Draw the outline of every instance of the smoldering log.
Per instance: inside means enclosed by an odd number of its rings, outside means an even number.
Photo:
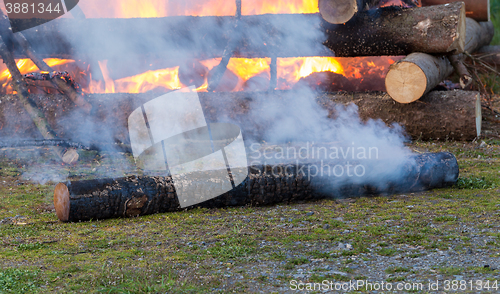
[[[254,58],[274,56],[280,57],[327,56],[350,57],[354,56],[407,55],[412,52],[440,53],[454,51],[463,52],[465,23],[465,12],[463,4],[457,2],[452,4],[408,9],[388,7],[362,12],[345,25],[333,25],[323,20],[320,14],[286,14],[242,16],[239,25],[241,35],[233,55],[235,57]],[[173,60],[206,59],[222,56],[234,25],[234,16],[214,17],[203,17],[179,16],[179,17],[120,19],[57,19],[29,30],[23,32],[30,43],[36,46],[35,50],[44,57],[79,56],[86,54],[97,60],[112,60],[117,58],[114,50],[109,50],[120,44],[120,60],[134,59],[141,55],[160,60]]]
[[[465,4],[466,16],[473,19],[477,21],[490,21],[490,0],[421,0],[421,5],[424,6],[440,5],[453,2],[464,2]]]
[[[383,183],[357,182],[337,178],[333,176],[318,176],[312,174],[311,164],[298,165],[293,167],[283,165],[265,166],[252,166],[248,168],[249,175],[240,185],[218,197],[207,200],[192,207],[218,208],[230,206],[261,205],[269,205],[326,198],[338,198],[355,197],[385,193],[394,193],[413,192],[454,185],[458,178],[459,170],[456,158],[449,152],[423,154],[410,157],[406,163],[400,167],[401,173],[399,179],[387,180]],[[192,190],[210,189],[210,185],[218,185],[215,179],[208,185],[205,177],[193,173],[182,176],[174,181],[171,177],[145,176],[133,176],[116,179],[102,179],[59,183],[54,189],[54,204],[58,218],[62,221],[82,221],[122,217],[129,217],[182,210],[176,192],[176,186],[181,182]],[[193,199],[202,196],[192,194]]]
[[[453,67],[449,60],[443,56],[435,56],[423,53],[413,53],[391,65],[385,79],[386,89],[390,96],[396,101],[400,103],[410,103],[417,100],[435,87],[442,81],[453,73]],[[470,18],[466,18],[466,40],[464,50],[467,52],[473,52],[481,47],[490,43],[494,34],[493,24],[489,22],[478,23]],[[465,74],[465,71],[460,70],[459,74]],[[453,60],[461,57],[452,57]]]
[[[56,136],[55,132],[52,130],[43,113],[29,97],[29,94],[26,85],[23,80],[21,74],[11,53],[8,49],[1,36],[0,38],[0,53],[13,79],[11,84],[16,92],[15,99],[20,101],[23,109],[28,116],[28,118],[38,131],[37,133],[45,139],[54,139]],[[53,146],[52,149],[57,156],[65,163],[70,164],[75,163],[78,159],[78,154],[76,150],[72,148],[68,149],[65,149],[58,146]]]
[[[457,91],[430,92],[417,103],[405,104],[396,103],[387,93],[380,92],[358,93],[330,93],[318,94],[316,101],[334,117],[335,105],[357,104],[361,119],[381,119],[388,125],[395,123],[402,125],[411,138],[426,140],[474,140],[481,132],[481,110],[478,92],[457,90]],[[93,144],[97,146],[102,142],[130,144],[127,125],[128,117],[133,111],[144,103],[161,95],[152,93],[143,94],[94,94],[87,97],[95,111],[89,116],[79,113],[77,108],[62,95],[29,95],[30,98],[44,114],[48,122],[59,138],[64,138],[73,142],[79,142],[88,146]],[[275,101],[277,106],[284,105],[301,93],[290,91],[273,91],[272,93],[258,92],[234,92],[198,93],[206,117],[209,122],[223,122],[220,118],[227,118],[240,126],[244,136],[260,139],[269,126],[257,124],[251,116],[250,108],[254,113],[260,111],[252,102],[266,100]],[[14,95],[0,96],[0,138],[24,138],[43,139],[21,104]]]

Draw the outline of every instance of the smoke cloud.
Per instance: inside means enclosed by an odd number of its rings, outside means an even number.
[[[402,167],[407,164],[411,151],[405,147],[406,138],[403,129],[398,124],[389,127],[379,120],[360,121],[356,106],[337,106],[333,119],[316,101],[316,93],[303,87],[285,100],[273,99],[260,100],[255,98],[249,105],[248,119],[255,125],[265,126],[265,130],[259,134],[250,132],[243,134],[248,152],[249,164],[274,164],[286,162],[315,163],[335,163],[328,176],[334,175],[337,181],[385,186],[388,181],[397,181],[401,174]],[[114,58],[108,62],[121,63],[120,70],[133,72],[134,68],[141,67],[153,60],[160,63],[152,67],[163,67],[167,64],[175,65],[193,59],[183,48],[196,48],[203,53],[209,48],[224,47],[225,44],[212,43],[221,38],[206,38],[206,35],[225,33],[232,34],[233,22],[221,22],[214,18],[207,21],[207,26],[202,30],[191,31],[185,27],[173,32],[162,26],[153,26],[136,19],[130,19],[120,22],[128,28],[114,31],[103,31],[101,24],[106,20],[96,19],[94,23],[84,28],[78,27],[79,22],[68,19],[68,26],[61,32],[65,37],[65,41],[91,59],[98,59],[103,51]],[[300,48],[310,45],[313,52],[319,45],[315,41],[322,38],[317,23],[312,23],[308,26],[280,22],[282,18],[276,17],[271,24],[277,31],[272,32],[287,46]],[[106,127],[87,118],[83,118],[79,130],[72,130],[72,139],[77,139],[86,144],[96,140],[115,143],[114,133],[106,133]],[[258,41],[264,27],[256,26],[239,31],[250,39]],[[236,121],[225,117],[218,120],[242,125],[242,121]],[[279,28],[287,27],[287,32],[294,31],[293,35],[283,35]],[[118,164],[117,168],[129,170],[131,166]],[[290,150],[286,155],[279,155],[282,150]],[[129,38],[132,31],[138,37],[134,39]],[[342,174],[339,167],[335,170],[336,165],[343,166]],[[115,176],[120,173],[114,172],[107,176]],[[145,56],[145,52],[156,54]],[[295,146],[295,151],[288,148]],[[124,162],[118,158],[117,163]],[[103,17],[105,12],[99,12]],[[301,152],[309,153],[304,156]]]

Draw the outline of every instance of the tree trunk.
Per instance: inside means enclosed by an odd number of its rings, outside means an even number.
[[[391,182],[386,179],[384,183],[360,182],[356,183],[337,179],[333,176],[316,176],[311,173],[311,164],[298,165],[290,168],[283,165],[267,166],[252,166],[248,168],[249,176],[237,187],[217,197],[200,203],[192,207],[215,208],[219,207],[253,205],[267,205],[325,198],[336,198],[355,197],[385,193],[398,193],[419,191],[453,185],[458,178],[459,170],[456,158],[450,153],[431,153],[412,156],[406,163],[399,167],[401,169],[400,178]],[[182,210],[176,192],[176,182],[170,177],[158,177],[132,176],[127,178],[78,181],[57,184],[54,193],[54,204],[58,218],[62,221],[81,221],[123,217],[129,217]],[[203,190],[205,182],[196,180],[196,175],[184,174],[180,180],[192,190]],[[378,164],[386,164],[383,160]]]
[[[440,5],[453,2],[464,2],[465,4],[466,16],[473,19],[477,21],[490,21],[490,0],[421,0],[422,6]]]
[[[453,67],[449,60],[442,56],[434,56],[423,53],[412,53],[391,66],[386,76],[385,82],[387,91],[394,100],[401,103],[410,103],[419,99],[431,90],[447,77],[453,73]],[[467,18],[466,23],[466,40],[464,50],[471,53],[481,47],[490,43],[493,37],[494,30],[491,22],[478,23],[471,18]],[[465,75],[467,73],[460,69],[459,74]],[[456,57],[452,57],[452,60],[460,59],[460,56]]]
[[[319,0],[318,5],[319,11],[323,19],[328,22],[334,24],[341,24],[345,23],[351,19],[357,13],[364,10],[365,0]]]
[[[256,58],[275,56],[280,57],[325,56],[351,57],[355,56],[406,55],[412,52],[443,53],[455,51],[462,52],[465,38],[465,11],[462,3],[419,8],[406,9],[386,7],[370,11],[363,11],[345,25],[333,25],[323,20],[320,14],[286,14],[242,16],[239,25],[242,35],[235,48],[233,57]],[[91,58],[98,60],[136,60],[141,56],[148,56],[151,60],[155,59],[179,62],[185,60],[221,57],[229,40],[235,17],[201,17],[183,16],[177,17],[134,19],[57,19],[40,26],[35,30],[23,31],[24,35],[42,57],[79,56],[86,54]]]

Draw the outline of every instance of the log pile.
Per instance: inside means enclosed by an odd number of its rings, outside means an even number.
[[[461,1],[448,5],[441,5],[418,8],[406,8],[384,7],[371,11],[361,11],[350,21],[342,25],[336,25],[323,20],[320,13],[312,14],[243,15],[239,20],[237,33],[233,31],[235,20],[234,16],[212,17],[194,17],[190,16],[136,19],[57,19],[31,30],[23,32],[36,51],[45,58],[69,57],[89,54],[89,52],[81,52],[82,48],[88,48],[93,58],[99,60],[112,60],[116,57],[111,49],[117,44],[121,45],[124,60],[128,51],[133,56],[137,44],[148,44],[152,40],[161,40],[162,46],[160,51],[156,46],[141,46],[142,55],[175,63],[180,60],[197,59],[205,59],[223,56],[226,46],[236,33],[240,35],[234,47],[234,57],[253,58],[271,57],[326,56],[349,57],[358,56],[405,55],[415,52],[438,53],[457,51],[463,51],[465,36],[461,33],[465,28],[465,8]],[[15,47],[17,57],[25,56],[20,48]],[[84,39],[86,44],[77,47]]]
[[[390,96],[396,101],[400,103],[410,103],[419,99],[425,94],[432,90],[442,81],[453,73],[454,69],[460,75],[460,81],[463,89],[472,81],[472,77],[467,71],[461,61],[463,57],[459,54],[448,56],[445,55],[437,56],[424,53],[412,53],[391,66],[385,80],[386,89]],[[478,23],[471,18],[467,18],[466,23],[466,40],[464,50],[467,54],[472,53],[491,42],[494,34],[493,24],[489,22]]]
[[[326,198],[340,198],[389,193],[413,192],[453,185],[457,181],[459,170],[456,158],[451,153],[429,153],[411,157],[401,168],[400,179],[383,182],[354,182],[329,176],[318,177],[310,174],[312,169],[306,168],[312,164],[298,165],[292,168],[281,166],[249,166],[249,176],[239,186],[224,194],[194,206],[210,208],[251,205],[268,205]],[[129,217],[182,210],[174,188],[178,182],[194,187],[204,185],[206,182],[199,182],[196,175],[186,174],[175,183],[171,177],[145,176],[131,176],[126,178],[79,181],[58,184],[54,191],[54,204],[58,218],[62,221],[72,222],[122,217]],[[379,164],[385,164],[382,160]]]
[[[110,66],[119,66],[123,59],[136,57],[138,46],[144,59],[162,61],[162,68],[180,65],[179,79],[201,85],[207,75],[209,91],[219,91],[218,81],[223,77],[230,57],[257,58],[271,57],[269,93],[200,93],[200,99],[207,120],[214,123],[223,118],[239,125],[246,138],[262,139],[268,126],[255,123],[249,110],[251,102],[273,99],[285,105],[297,92],[277,92],[277,57],[330,56],[342,57],[408,55],[390,67],[385,82],[388,93],[319,94],[315,101],[329,112],[330,117],[335,117],[338,104],[356,104],[361,120],[380,119],[388,125],[399,123],[414,139],[471,140],[481,135],[481,109],[479,93],[470,91],[432,92],[435,86],[454,72],[458,73],[462,89],[471,84],[472,78],[463,62],[463,57],[490,43],[493,33],[489,12],[489,1],[421,0],[422,7],[417,7],[420,1],[404,0],[401,6],[384,6],[385,1],[369,0],[319,0],[319,14],[241,15],[241,0],[237,0],[236,16],[208,17],[189,16],[137,19],[88,19],[81,15],[75,19],[58,19],[16,35],[7,26],[5,16],[0,12],[0,55],[11,73],[16,94],[0,97],[0,136],[45,139],[55,146],[61,137],[73,141],[66,146],[75,146],[115,142],[130,144],[127,122],[130,112],[160,94],[81,95],[58,79],[52,82],[65,95],[30,95],[13,58],[30,58],[41,70],[52,71],[42,58],[74,58],[85,56],[97,71],[97,60],[108,60]],[[368,180],[351,182],[329,176],[313,177],[309,174],[300,174],[298,170],[307,170],[314,162],[301,163],[291,175],[276,175],[274,168],[285,170],[284,166],[249,166],[249,175],[242,183],[227,193],[197,205],[201,207],[220,207],[240,205],[260,205],[317,199],[418,191],[451,185],[458,179],[458,166],[455,157],[448,153],[414,155],[398,170],[399,178],[374,182]],[[53,195],[58,218],[63,221],[80,221],[118,217],[129,217],[181,209],[172,177],[134,176],[125,178],[67,182],[58,184]],[[189,75],[198,60],[222,57],[220,65],[200,79]],[[78,157],[73,148],[54,146],[55,152],[67,163],[73,163]],[[186,174],[180,178],[184,185],[200,187],[197,174]],[[119,61],[112,49],[118,44],[123,50]],[[149,40],[159,40],[158,44],[149,46]]]

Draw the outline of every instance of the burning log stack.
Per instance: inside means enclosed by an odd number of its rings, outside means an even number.
[[[25,117],[8,119],[5,113],[17,113],[20,105],[25,109],[43,137],[55,142],[57,138],[68,138],[78,142],[84,140],[86,122],[99,125],[105,131],[89,130],[94,138],[128,144],[127,119],[132,110],[153,97],[152,93],[142,96],[120,95],[120,102],[107,96],[80,95],[59,78],[52,81],[63,95],[30,96],[13,58],[29,58],[43,71],[53,71],[42,58],[71,58],[91,55],[92,61],[114,59],[112,48],[117,44],[126,49],[155,38],[169,45],[159,50],[154,46],[142,46],[142,55],[176,65],[184,63],[196,68],[196,63],[188,61],[222,57],[222,61],[208,76],[208,90],[216,90],[231,57],[252,58],[271,57],[269,85],[273,91],[246,96],[246,93],[202,93],[200,99],[208,120],[216,121],[220,117],[230,117],[239,122],[244,135],[259,136],[259,129],[267,127],[245,121],[245,107],[254,99],[282,98],[295,93],[274,91],[277,83],[277,57],[328,56],[345,57],[395,55],[408,55],[391,67],[386,78],[386,87],[391,99],[386,94],[370,93],[355,97],[319,95],[317,102],[335,116],[335,105],[355,103],[362,119],[380,118],[389,125],[395,122],[402,124],[413,138],[471,140],[481,134],[481,115],[480,98],[478,92],[430,92],[436,85],[455,71],[459,73],[464,89],[472,80],[462,62],[463,54],[469,54],[490,43],[493,34],[491,22],[478,23],[466,15],[481,21],[489,20],[482,10],[484,5],[475,6],[472,1],[443,3],[418,7],[417,1],[406,0],[403,7],[385,6],[384,1],[350,0],[319,0],[319,14],[242,15],[239,0],[236,16],[171,17],[128,19],[59,19],[16,35],[7,29],[5,15],[0,22],[0,53],[13,77],[13,84],[21,103],[2,103],[5,112],[0,118],[0,135],[19,128],[19,120],[26,121]],[[458,166],[455,157],[448,153],[413,155],[401,169],[402,178],[395,182],[389,178],[377,183],[368,181],[348,182],[329,177],[315,177],[308,174],[276,175],[267,165],[249,167],[249,178],[229,192],[198,205],[204,207],[217,207],[239,205],[260,205],[332,197],[340,197],[418,191],[451,185],[458,179]],[[179,210],[181,206],[171,177],[134,176],[125,178],[58,183],[54,193],[54,202],[60,221],[74,221],[140,215]],[[183,184],[197,188],[196,175],[186,174]],[[92,52],[85,52],[77,45],[84,39]],[[90,38],[91,31],[100,31],[99,38]],[[189,74],[182,78],[179,70],[179,79],[191,81]],[[61,147],[55,147],[63,159],[67,158],[61,152]],[[160,28],[145,33],[144,28]],[[308,171],[313,162],[303,164]],[[75,105],[82,110],[74,114]],[[75,156],[70,156],[70,162],[74,162]],[[421,99],[421,103],[409,103]]]

